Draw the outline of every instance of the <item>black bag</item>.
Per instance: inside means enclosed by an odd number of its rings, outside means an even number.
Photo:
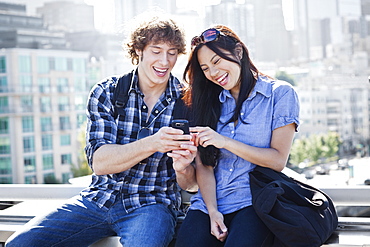
[[[338,223],[338,218],[331,198],[322,191],[318,189],[289,177],[284,174],[265,167],[256,166],[255,170],[250,173],[250,184],[252,196],[253,207],[260,218],[275,236],[274,246],[290,246],[294,247],[321,246],[330,236],[336,230]]]

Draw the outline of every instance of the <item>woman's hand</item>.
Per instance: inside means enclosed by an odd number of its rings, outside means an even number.
[[[197,133],[195,137],[195,144],[196,146],[200,145],[204,147],[206,147],[210,145],[212,145],[218,148],[224,148],[226,144],[227,140],[228,139],[224,136],[218,133],[209,127],[194,127],[189,129],[191,130],[189,131]]]
[[[210,218],[211,226],[211,234],[215,236],[219,241],[224,242],[228,234],[228,232],[227,228],[224,223],[224,218],[222,214],[218,211],[216,211],[209,214]]]

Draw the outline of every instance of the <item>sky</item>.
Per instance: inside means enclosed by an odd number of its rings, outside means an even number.
[[[115,25],[114,8],[114,0],[103,0],[105,1],[97,0],[85,0],[85,3],[94,6],[95,22],[95,27],[99,30],[105,32],[114,32]],[[177,0],[177,7],[184,9],[195,10],[201,15],[202,10],[204,6],[218,4],[222,0],[207,0],[203,1],[195,0]],[[283,9],[286,27],[288,30],[292,30],[294,28],[293,17],[293,0],[283,0]],[[238,3],[243,4],[245,0],[237,0]]]

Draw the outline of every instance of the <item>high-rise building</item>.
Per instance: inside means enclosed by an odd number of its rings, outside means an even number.
[[[81,51],[69,51],[64,33],[51,31],[45,28],[41,18],[27,15],[24,8],[15,5],[8,6],[8,10],[0,12],[0,33],[1,39],[0,48],[0,183],[36,183],[67,182],[71,175],[71,165],[78,165],[78,150],[81,148],[77,140],[77,135],[82,124],[86,120],[85,107],[88,94],[90,87],[87,76],[89,53]]]
[[[286,29],[284,17],[283,15],[282,0],[254,0],[255,38],[255,48],[256,46],[255,56],[258,61],[271,62],[279,63],[281,67],[288,62],[289,62],[292,57],[291,41],[290,34]]]
[[[90,31],[94,30],[94,7],[86,4],[80,3],[82,4],[66,1],[60,1],[56,2],[49,2],[45,3],[42,7],[37,8],[37,13],[43,17],[44,22],[50,30],[56,30],[68,32]]]
[[[239,4],[234,0],[222,0],[219,4],[206,6],[205,11],[205,23],[206,27],[216,24],[220,24],[225,25],[229,27],[238,34],[238,35],[248,47],[249,50],[253,55],[255,51],[255,29],[254,8],[252,4],[248,3]]]

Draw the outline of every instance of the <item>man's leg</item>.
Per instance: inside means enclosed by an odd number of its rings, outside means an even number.
[[[122,217],[122,208],[115,207],[115,211],[111,210],[112,223],[117,233],[121,238],[121,243],[123,246],[138,247],[167,247],[174,235],[176,223],[176,215],[175,211],[162,204],[154,204],[139,208]]]
[[[49,247],[53,246],[57,247],[78,246],[87,246],[106,236],[116,235],[115,233],[110,227],[107,221],[107,213],[102,210],[92,203],[86,200],[80,196],[76,196],[63,205],[48,214],[44,216],[35,218],[25,225],[24,229],[22,231],[14,233],[8,240],[5,247],[20,247],[24,246],[31,247]]]

